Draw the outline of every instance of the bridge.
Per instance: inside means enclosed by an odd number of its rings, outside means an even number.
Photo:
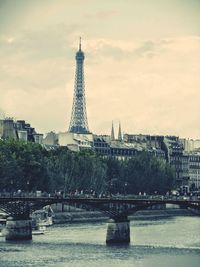
[[[200,200],[195,198],[189,199],[184,199],[164,197],[127,198],[125,197],[96,198],[92,197],[82,197],[68,196],[63,198],[55,197],[13,197],[0,197],[0,210],[4,211],[8,216],[6,224],[6,240],[28,240],[32,239],[31,213],[48,205],[61,203],[86,209],[91,209],[100,211],[109,216],[106,241],[108,243],[130,243],[130,224],[128,218],[129,215],[133,214],[137,211],[145,209],[149,207],[160,205],[171,204],[178,205],[184,208],[190,208],[194,210],[200,210]]]

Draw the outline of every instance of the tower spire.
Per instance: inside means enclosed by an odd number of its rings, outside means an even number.
[[[112,124],[111,135],[111,141],[114,141],[115,140],[114,129],[113,122],[112,120]]]
[[[84,81],[84,59],[85,57],[83,52],[81,49],[81,38],[80,36],[79,49],[76,54],[76,66],[75,81],[74,90],[73,103],[71,117],[69,129],[69,132],[76,133],[81,133],[86,134],[84,133],[89,133],[87,117],[86,108],[85,90]]]

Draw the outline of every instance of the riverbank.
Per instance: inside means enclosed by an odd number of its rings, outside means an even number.
[[[102,213],[98,211],[86,211],[79,209],[74,209],[62,212],[60,208],[58,206],[57,209],[54,206],[54,219],[53,217],[54,224],[73,223],[95,222],[102,221],[106,221],[110,218],[109,217]],[[154,218],[160,219],[169,217],[178,216],[197,216],[191,210],[185,209],[173,209],[169,208],[167,209],[163,209],[155,210],[157,209],[149,210],[144,210],[136,212],[134,215],[128,217],[132,220],[144,220]]]

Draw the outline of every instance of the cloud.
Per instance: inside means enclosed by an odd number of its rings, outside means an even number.
[[[101,119],[103,113],[106,120],[105,125],[108,125],[108,120],[116,119],[121,120],[127,132],[144,132],[149,133],[187,135],[192,132],[196,137],[200,134],[198,104],[200,97],[199,87],[200,83],[198,72],[200,68],[199,53],[199,44],[200,38],[195,36],[190,36],[165,40],[161,39],[153,42],[148,41],[139,43],[133,45],[131,50],[119,45],[116,49],[121,49],[124,59],[115,56],[115,51],[111,48],[117,45],[114,41],[110,46],[110,53],[106,53],[106,57],[99,56],[101,64],[98,64],[98,53],[92,49],[90,53],[95,53],[96,61],[92,64],[90,73],[93,78],[89,78],[89,88],[93,87],[92,94],[93,98],[89,102],[89,106],[92,110],[95,109],[95,114],[92,115],[92,120],[96,124],[100,121],[96,127],[100,132],[102,127]],[[154,50],[154,57],[149,58],[146,54]],[[94,102],[95,95],[98,95],[98,99],[102,99],[104,101]],[[95,84],[95,80],[98,80],[98,88],[91,85]],[[100,52],[105,51],[101,45]],[[106,43],[106,50],[109,44]],[[124,56],[129,54],[129,58]]]
[[[45,90],[50,90],[56,87],[64,87],[71,74],[73,64],[74,50],[71,46],[70,38],[72,38],[76,26],[57,25],[41,31],[27,31],[15,36],[1,36],[0,39],[1,57],[0,72],[1,88],[5,88],[12,91],[19,90],[34,91],[38,90],[41,92]]]
[[[196,138],[200,135],[198,108],[200,96],[199,88],[200,82],[199,74],[200,66],[199,53],[200,36],[183,36],[181,37],[138,40],[132,39],[93,38],[83,39],[83,49],[85,53],[85,76],[88,118],[91,132],[110,134],[110,121],[121,121],[124,132],[137,133],[174,134]],[[77,38],[79,34],[77,25],[65,25],[59,24],[36,31],[31,30],[12,35],[4,35],[0,37],[1,58],[0,69],[0,88],[1,93],[0,106],[8,115],[27,120],[41,132],[46,132],[51,130],[62,131],[68,128],[71,112],[74,82],[75,62],[74,56],[77,49]]]
[[[1,54],[7,57],[17,54],[23,54],[27,58],[32,58],[33,60],[49,58],[61,57],[65,54],[72,55],[72,51],[70,45],[70,41],[74,32],[78,27],[77,25],[68,25],[58,24],[60,25],[50,26],[48,28],[42,29],[38,31],[29,30],[25,30],[19,34],[12,36],[6,36],[4,35],[0,37]]]
[[[117,10],[107,10],[105,11],[101,11],[97,12],[94,14],[86,14],[83,16],[87,19],[92,19],[103,20],[107,20],[120,15],[120,12]]]

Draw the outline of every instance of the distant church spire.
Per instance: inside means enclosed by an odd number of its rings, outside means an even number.
[[[118,136],[118,141],[121,142],[122,142],[123,138],[122,140],[121,126],[121,123],[119,123],[119,127]]]
[[[111,141],[114,141],[115,139],[114,130],[113,121],[112,123],[111,136]]]

